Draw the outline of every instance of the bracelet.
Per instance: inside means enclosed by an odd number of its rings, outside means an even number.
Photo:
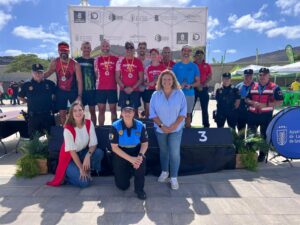
[[[157,126],[160,128],[161,128],[165,125],[162,123]]]
[[[146,157],[143,153],[139,153],[138,156],[142,156],[143,159],[146,159]]]

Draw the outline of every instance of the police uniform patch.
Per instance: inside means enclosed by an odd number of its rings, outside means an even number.
[[[114,138],[114,134],[113,133],[109,133],[109,140],[113,140]]]
[[[130,101],[128,100],[126,100],[126,105],[129,105],[130,103]]]
[[[33,90],[33,86],[29,86],[29,90],[32,91]]]
[[[146,129],[145,131],[145,138],[149,139],[148,138],[148,134]]]
[[[47,84],[46,83],[45,87],[48,91],[49,88],[49,85]]]
[[[122,131],[124,130],[121,130],[118,132],[120,136],[122,136],[124,132]]]
[[[137,136],[140,136],[142,134],[139,132],[135,132],[136,137]]]

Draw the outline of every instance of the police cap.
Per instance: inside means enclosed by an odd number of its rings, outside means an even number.
[[[196,51],[194,55],[195,56],[204,55],[204,51],[201,49],[200,49]]]
[[[44,69],[43,65],[42,65],[38,63],[37,64],[33,64],[32,67],[32,71],[37,72],[43,72],[44,70]]]
[[[224,78],[231,78],[231,73],[223,73],[222,76]]]
[[[132,102],[130,100],[126,100],[125,103],[124,105],[123,103],[121,110],[123,111],[125,109],[129,109],[134,110],[134,106]]]
[[[265,67],[261,68],[260,67],[259,73],[265,74],[269,74],[270,72],[268,68],[263,68]]]
[[[244,70],[244,75],[253,75],[253,70],[251,69],[248,69]]]

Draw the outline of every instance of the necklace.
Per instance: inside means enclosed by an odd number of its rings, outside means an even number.
[[[127,68],[129,72],[128,74],[128,78],[131,78],[129,79],[133,78],[132,70],[134,61],[134,57],[132,60],[131,64],[130,65],[128,61],[126,57]]]
[[[68,64],[67,62],[66,70],[64,69],[61,58],[60,61],[60,63],[63,75],[61,78],[61,79],[63,82],[67,80],[66,74],[68,70],[70,60],[68,58]]]
[[[110,60],[110,56],[108,56],[108,60],[106,60],[108,61],[104,60],[104,55],[103,58],[105,70],[105,75],[108,76],[109,76],[109,68]]]

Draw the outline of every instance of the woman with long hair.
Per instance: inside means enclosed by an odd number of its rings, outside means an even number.
[[[90,120],[85,119],[83,105],[79,102],[74,102],[70,107],[68,116],[64,126],[64,130],[63,134],[64,138],[64,142],[61,148],[59,159],[59,163],[54,180],[48,183],[48,185],[57,186],[61,184],[64,179],[66,183],[80,187],[86,187],[90,185],[91,178],[90,171],[93,170],[97,173],[101,171],[101,161],[104,154],[102,150],[97,147],[97,138],[94,125]]]

